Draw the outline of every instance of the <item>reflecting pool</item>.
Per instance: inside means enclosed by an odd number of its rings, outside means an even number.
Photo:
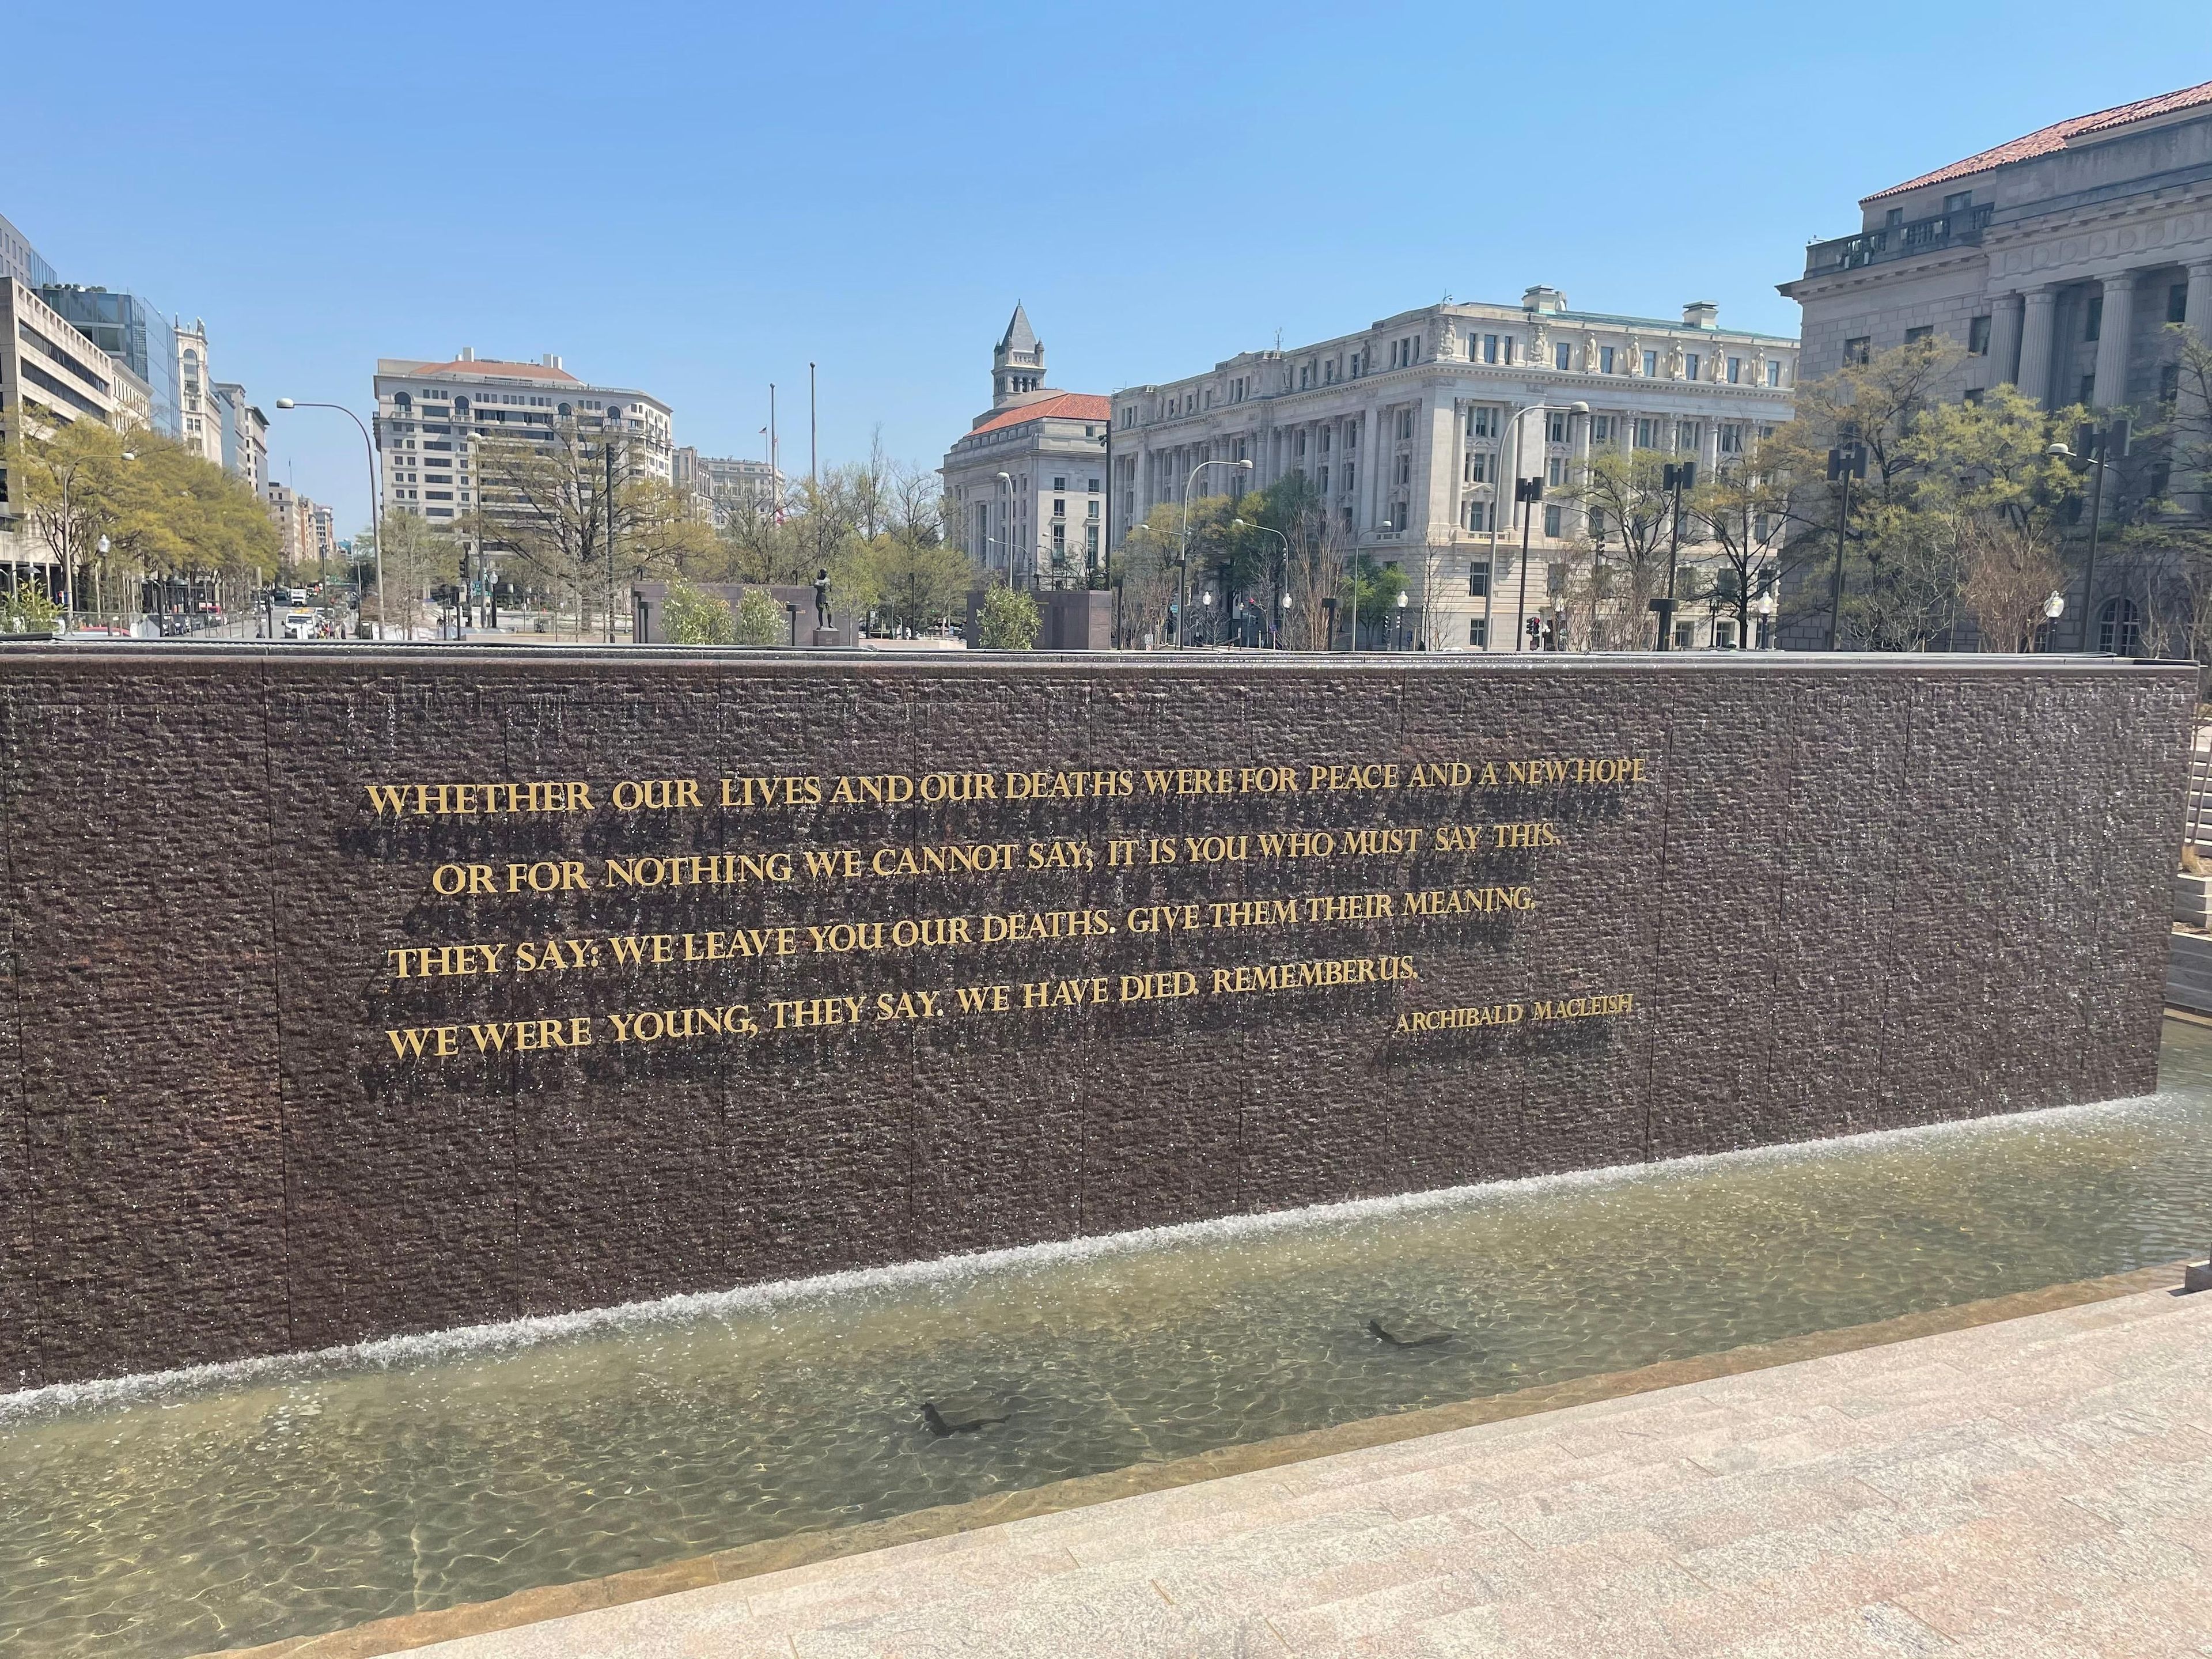
[[[391,1343],[337,1358],[258,1363],[184,1378],[37,1393],[0,1401],[0,1653],[178,1656],[340,1627],[1359,1419],[1826,1329],[2170,1261],[2202,1250],[2212,1229],[2212,1030],[2168,1022],[2159,1095],[2099,1106],[1250,1220],[665,1304],[605,1317]],[[1006,1419],[970,1434],[933,1435],[919,1404],[948,1393],[984,1396]],[[1449,1334],[1401,1348],[1370,1331],[1374,1320]]]

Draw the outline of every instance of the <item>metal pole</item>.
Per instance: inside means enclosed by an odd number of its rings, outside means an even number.
[[[603,445],[606,483],[606,499],[605,535],[607,553],[606,641],[611,644],[614,641],[615,550],[615,472],[614,442],[611,416],[603,425]]]
[[[1678,467],[1674,469],[1670,507],[1670,549],[1666,609],[1656,647],[1662,652],[1671,649],[1674,620],[1681,511],[1681,472]]]
[[[1853,469],[1848,462],[1843,471],[1843,485],[1838,519],[1836,563],[1832,593],[1831,623],[1831,650],[1840,650],[1840,604],[1844,588],[1845,547]]]
[[[2092,522],[2085,574],[2082,616],[2081,647],[2084,653],[2090,650],[2090,630],[2094,605],[2094,588],[2101,516],[2101,489],[2106,470],[2106,460],[2100,455],[2094,460],[2095,474],[2093,484]],[[2101,447],[2104,441],[2101,434],[2097,441]]]
[[[1526,596],[1533,501],[1523,497],[1522,480],[1516,478],[1515,493],[1522,512],[1523,531],[1518,595],[1516,603],[1516,652],[1526,649]]]

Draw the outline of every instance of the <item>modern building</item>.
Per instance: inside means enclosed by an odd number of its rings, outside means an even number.
[[[733,520],[773,514],[783,499],[784,479],[767,460],[703,456],[693,447],[679,447],[672,453],[672,481],[678,491],[696,504],[699,516],[719,530]]]
[[[1779,286],[1803,308],[1803,372],[1816,378],[1909,341],[1931,336],[1956,341],[1966,354],[1951,390],[1969,399],[2007,382],[2049,407],[2148,410],[2179,393],[2178,323],[2212,339],[2212,81],[2194,87],[2058,122],[1863,198],[1857,232],[1809,245],[1803,275]],[[2124,644],[2136,626],[2135,602],[2101,584],[2091,605],[2070,597],[2067,615],[2096,618],[2106,644]],[[1784,629],[1784,645],[1816,648],[1826,643],[1826,615],[1814,605]],[[2183,493],[2178,505],[2201,514],[2204,498]]]
[[[9,276],[33,289],[58,282],[58,274],[15,226],[3,217],[0,217],[0,276]]]
[[[1113,404],[1105,397],[1054,390],[1045,384],[1045,352],[1019,303],[993,354],[993,404],[950,449],[940,470],[956,539],[986,569],[1006,573],[1013,584],[1044,589],[1088,586],[1104,561],[1107,437]]]
[[[183,400],[180,386],[181,352],[176,325],[156,306],[131,293],[50,281],[40,289],[41,297],[87,337],[148,386],[150,392],[149,426],[161,435],[181,441],[185,434]],[[200,354],[204,360],[204,330],[201,329]]]
[[[586,383],[566,370],[559,356],[549,354],[532,363],[479,358],[465,347],[450,362],[379,359],[374,380],[384,509],[443,522],[468,515],[477,504],[476,450],[487,439],[520,440],[550,446],[557,430],[596,432],[614,425],[625,434],[630,475],[673,482],[672,413],[668,404],[642,391]]]
[[[42,436],[82,418],[98,419],[125,431],[142,423],[145,387],[126,377],[100,348],[52,308],[28,283],[12,276],[0,276],[0,454],[13,436]],[[4,465],[0,465],[0,558],[11,584],[29,580],[58,596],[66,585],[51,550],[27,534]]]
[[[1444,302],[1385,318],[1358,331],[1308,345],[1241,353],[1197,375],[1113,393],[1112,516],[1115,546],[1157,504],[1263,486],[1302,471],[1324,499],[1341,552],[1399,567],[1407,580],[1416,637],[1437,648],[1515,649],[1526,591],[1532,615],[1586,527],[1571,504],[1546,504],[1530,521],[1531,560],[1546,575],[1532,586],[1512,581],[1519,548],[1513,480],[1538,476],[1552,489],[1569,485],[1595,448],[1656,449],[1717,465],[1790,417],[1799,355],[1795,339],[1721,328],[1715,305],[1692,301],[1677,320],[1572,310],[1559,289],[1534,286],[1518,305]],[[1711,621],[1678,621],[1679,643],[1711,643]],[[1249,474],[1203,465],[1250,459]]]

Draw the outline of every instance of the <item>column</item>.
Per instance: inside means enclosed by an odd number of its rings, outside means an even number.
[[[2018,384],[2022,393],[2037,403],[2047,403],[2050,397],[2057,289],[2047,286],[2025,294]]]
[[[2102,311],[2094,374],[2094,404],[2101,409],[2125,404],[2136,272],[2126,271],[2102,279]]]
[[[2212,343],[2212,260],[2195,262],[2187,266],[2186,324],[2202,343]],[[2184,422],[2202,432],[2206,413],[2197,389],[2191,386],[2185,374],[2181,387],[2179,412]],[[2206,489],[2207,478],[2200,474],[2195,481],[2197,511],[2201,514],[2212,507],[2212,490]]]
[[[1989,384],[2015,383],[2022,339],[2022,298],[2018,293],[1996,295],[1993,303]]]

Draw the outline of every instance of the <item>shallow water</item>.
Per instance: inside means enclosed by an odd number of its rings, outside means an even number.
[[[2159,1096],[2102,1106],[1242,1222],[716,1297],[589,1320],[380,1345],[342,1358],[262,1363],[185,1379],[46,1392],[0,1401],[0,1652],[28,1659],[79,1654],[177,1656],[304,1634],[1342,1422],[2109,1273],[2200,1252],[2212,1230],[2212,1030],[2168,1023]],[[974,1434],[933,1437],[917,1407],[942,1390],[992,1395],[1008,1420]],[[1375,1316],[1417,1319],[1454,1333],[1431,1346],[1393,1348],[1365,1328]]]

